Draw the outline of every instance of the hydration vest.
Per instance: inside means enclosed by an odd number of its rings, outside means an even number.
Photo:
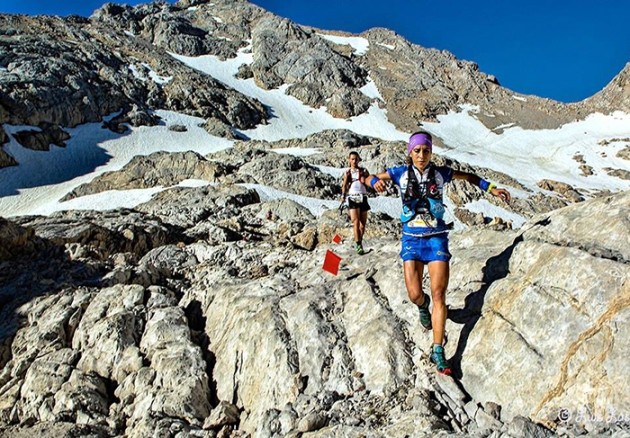
[[[442,192],[437,184],[435,176],[435,169],[433,165],[429,165],[427,180],[418,181],[414,170],[414,166],[410,164],[407,170],[407,186],[405,192],[401,195],[403,206],[401,217],[401,221],[405,223],[411,220],[420,214],[427,214],[436,219],[442,219],[444,214],[444,209]]]
[[[346,180],[348,184],[352,183],[353,182],[352,175],[352,171],[350,167],[346,172]],[[368,174],[367,169],[362,167],[358,167],[359,173],[359,180],[364,177]]]
[[[359,203],[363,201],[364,197],[367,193],[365,183],[365,178],[368,174],[368,170],[362,167],[358,167],[358,178],[353,178],[353,173],[351,168],[348,169],[346,173],[346,185],[343,190],[346,191],[346,195],[348,199],[354,202]],[[359,193],[354,193],[352,194],[348,193],[352,186],[358,182],[358,183],[362,184],[362,188]]]

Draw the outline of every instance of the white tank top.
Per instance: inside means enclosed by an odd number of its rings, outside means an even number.
[[[360,169],[350,169],[351,180],[352,182],[350,186],[348,191],[348,195],[367,194],[367,191],[364,184],[360,180]]]

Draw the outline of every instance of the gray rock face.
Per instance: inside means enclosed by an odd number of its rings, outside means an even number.
[[[104,116],[140,103],[144,108],[173,110],[202,117],[213,117],[229,125],[242,129],[250,128],[266,119],[265,109],[260,103],[227,88],[213,79],[197,72],[176,61],[165,52],[149,45],[140,38],[135,38],[96,20],[89,21],[77,18],[39,17],[0,15],[0,29],[7,29],[2,39],[8,44],[0,47],[5,71],[0,77],[0,124],[7,123],[21,125],[73,127],[82,123],[98,121]],[[128,116],[132,123],[147,124],[153,123],[136,110]],[[151,72],[163,78],[157,81],[152,78]],[[36,140],[39,149],[47,147]],[[60,141],[55,136],[50,142]]]
[[[37,248],[37,239],[34,239],[35,232],[31,229],[22,227],[12,222],[0,217],[0,261],[9,260],[18,256],[35,252]]]
[[[135,156],[121,171],[107,172],[97,177],[89,183],[79,186],[63,198],[64,200],[114,189],[123,189],[146,188],[160,186],[173,186],[186,179],[203,179],[209,181],[215,181],[221,176],[228,172],[227,168],[219,163],[211,162],[194,152],[190,151],[181,153],[156,152],[148,156]]]
[[[18,222],[27,229],[35,229],[36,236],[56,245],[77,246],[88,251],[82,255],[105,259],[114,254],[131,252],[137,254],[141,254],[151,249],[172,242],[172,239],[180,239],[177,230],[163,223],[157,218],[127,210],[119,210],[100,214],[89,211],[68,211],[55,213],[49,217],[27,217],[19,218]]]
[[[367,72],[347,58],[337,53],[320,37],[311,32],[306,31],[288,20],[270,17],[258,21],[252,31],[252,49],[254,56],[254,61],[251,67],[254,79],[259,86],[266,89],[278,88],[281,84],[290,84],[288,94],[292,95],[310,106],[317,107],[327,105],[327,100],[333,98],[328,111],[337,117],[351,117],[365,111],[369,105],[369,99],[356,90],[366,84]]]
[[[311,166],[300,157],[257,151],[251,160],[241,166],[238,171],[237,176],[241,180],[255,182],[301,195],[323,199],[330,199],[340,193],[340,188],[336,179]]]
[[[148,3],[135,7],[107,4],[93,13],[90,19],[124,30],[128,30],[157,46],[168,51],[188,56],[196,56],[210,54],[225,59],[235,56],[238,49],[244,47],[250,36],[250,23],[268,14],[257,6],[241,1],[226,1],[212,2],[183,0],[174,5],[154,3]]]
[[[427,357],[433,337],[420,328],[415,307],[407,300],[400,258],[400,223],[383,214],[371,213],[365,237],[366,255],[358,257],[351,248],[352,230],[345,216],[332,209],[318,217],[289,199],[262,202],[259,193],[238,183],[261,184],[290,193],[328,200],[338,197],[340,182],[316,166],[345,167],[349,150],[358,150],[370,172],[404,161],[404,143],[382,141],[346,131],[325,131],[308,137],[274,142],[238,142],[233,149],[204,157],[192,152],[137,157],[119,171],[104,174],[69,194],[68,198],[115,189],[170,186],[134,210],[62,212],[45,217],[0,218],[0,436],[221,436],[277,437],[282,436],[524,436],[628,434],[628,373],[630,193],[607,194],[585,202],[577,189],[551,181],[541,181],[550,194],[524,197],[498,206],[531,218],[519,232],[506,223],[470,214],[462,206],[485,195],[463,183],[451,184],[447,194],[469,229],[451,233],[452,266],[448,294],[447,355],[454,367],[454,378],[437,375]],[[194,56],[208,53],[227,60],[250,45],[254,64],[239,68],[239,77],[252,77],[264,89],[289,85],[287,93],[343,119],[362,113],[373,102],[359,91],[371,75],[392,123],[406,130],[466,103],[480,105],[482,122],[491,127],[518,121],[522,127],[551,128],[597,111],[628,110],[627,68],[599,95],[573,106],[513,93],[473,63],[457,60],[451,54],[414,46],[385,29],[368,30],[369,51],[362,56],[242,0],[182,0],[175,4],[153,3],[132,7],[107,4],[89,19],[0,15],[0,124],[34,125],[39,131],[17,133],[17,141],[40,150],[67,140],[62,129],[118,112],[105,126],[120,133],[125,127],[157,124],[153,109],[168,109],[205,118],[207,131],[230,139],[266,120],[265,108],[259,103],[174,60],[166,51]],[[450,161],[451,165],[523,190],[512,177]],[[272,148],[319,147],[319,154],[303,158],[275,154]],[[342,258],[336,277],[321,269],[327,250]],[[192,188],[174,186],[187,178],[205,179],[209,186]],[[607,424],[597,419],[613,411],[622,420]],[[15,162],[0,148],[0,167]],[[9,139],[0,127],[0,145]]]
[[[379,144],[385,142],[383,140],[358,134],[349,130],[335,130],[327,129],[303,138],[295,139],[280,140],[275,142],[254,141],[250,142],[257,147],[262,144],[267,148],[283,148],[298,147],[322,149],[328,152],[338,152],[345,155],[339,156],[339,161],[328,165],[335,165],[338,167],[342,167],[347,164],[347,155],[351,150],[362,146]]]
[[[600,108],[604,111],[608,111],[608,108],[615,108],[622,111],[630,111],[630,63],[626,63],[623,69],[604,89],[588,99],[585,102],[595,108]]]
[[[99,120],[100,116],[114,111],[124,103],[123,93],[117,90],[108,96],[99,76],[99,71],[112,73],[122,64],[121,60],[108,53],[104,53],[103,47],[97,44],[87,53],[78,49],[76,44],[58,39],[54,35],[69,35],[76,43],[86,42],[89,38],[87,33],[78,31],[72,22],[52,17],[32,19],[22,16],[1,15],[0,26],[4,29],[12,29],[12,33],[3,37],[12,49],[3,51],[3,65],[7,70],[0,82],[0,92],[2,106],[8,110],[1,123],[38,125],[42,122],[54,123],[62,126],[74,126],[80,123]],[[103,53],[103,58],[90,60],[88,53],[98,51]],[[94,62],[93,68],[85,68],[88,62]]]
[[[370,44],[368,53],[358,61],[369,70],[371,79],[375,82],[388,110],[388,119],[396,126],[410,132],[416,131],[418,120],[434,119],[438,114],[444,114],[451,110],[458,111],[458,105],[464,103],[479,105],[483,112],[493,117],[479,116],[481,121],[492,129],[505,123],[516,122],[519,126],[532,129],[552,128],[584,116],[589,110],[577,105],[568,105],[532,96],[523,96],[523,100],[517,100],[512,97],[517,94],[500,86],[486,74],[480,71],[476,63],[456,59],[450,52],[424,48],[411,44],[395,33],[385,29],[373,29],[364,33]]]
[[[327,111],[336,118],[347,118],[359,115],[367,111],[372,102],[369,98],[355,88],[349,88],[333,95],[327,102]]]
[[[349,237],[350,230],[334,211],[317,219],[288,199],[262,203],[247,189],[219,185],[197,188],[172,188],[134,211],[62,213],[48,218],[19,218],[20,227],[7,220],[0,229],[3,242],[34,249],[27,257],[5,258],[0,268],[18,275],[0,276],[1,321],[0,428],[17,436],[47,421],[108,435],[149,436],[175,430],[195,435],[235,433],[263,436],[304,433],[403,437],[427,432],[472,435],[508,432],[514,436],[550,436],[554,428],[570,431],[585,427],[595,434],[613,430],[586,420],[567,421],[557,416],[561,407],[575,414],[584,405],[598,413],[611,406],[621,412],[628,407],[625,333],[629,324],[627,222],[630,194],[624,193],[581,203],[533,219],[518,232],[476,228],[451,234],[452,272],[448,295],[447,354],[454,366],[456,379],[435,374],[426,356],[432,337],[420,328],[415,309],[407,300],[399,257],[398,228],[376,214],[371,216],[365,245],[374,250],[359,258],[348,244],[332,245],[333,234]],[[333,250],[343,259],[338,277],[320,269],[326,250]],[[315,246],[305,249],[300,239],[309,229]],[[218,238],[218,229],[229,230],[233,238]]]
[[[242,207],[260,202],[259,196],[257,192],[233,185],[218,185],[191,189],[185,188],[176,188],[162,192],[155,196],[152,200],[137,207],[139,211],[156,215],[166,222],[187,229],[188,232],[194,227],[207,221],[214,225],[218,224],[222,221],[227,221],[234,218]]]
[[[325,104],[335,117],[347,117],[361,113],[368,100],[356,90],[365,83],[367,71],[378,87],[387,107],[390,120],[400,129],[409,130],[416,127],[417,120],[431,119],[450,110],[456,110],[460,103],[475,103],[493,117],[480,117],[491,129],[506,123],[517,123],[525,128],[552,128],[595,111],[629,110],[628,66],[600,93],[577,104],[565,104],[531,96],[518,96],[519,100],[514,99],[515,93],[502,87],[494,75],[481,72],[475,63],[455,59],[449,52],[425,49],[411,44],[393,32],[383,29],[373,29],[363,34],[371,42],[366,55],[355,55],[344,45],[337,45],[323,40],[313,32],[287,20],[278,18],[256,6],[244,1],[221,0],[212,2],[181,1],[174,5],[146,4],[134,8],[108,5],[93,13],[92,21],[129,31],[166,50],[190,56],[213,54],[223,59],[232,57],[251,41],[255,62],[250,71],[260,85],[266,88],[275,88],[283,84],[290,84],[288,92],[307,104],[317,107],[323,105],[326,98],[333,98],[338,101]]]

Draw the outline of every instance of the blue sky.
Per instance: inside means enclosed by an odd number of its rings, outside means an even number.
[[[430,1],[420,0],[394,0],[369,2],[354,0],[253,0],[252,2],[272,12],[301,24],[332,30],[341,30],[356,33],[375,27],[384,27],[393,30],[415,44],[450,51],[458,58],[476,62],[484,72],[495,75],[502,85],[518,92],[552,98],[564,102],[578,101],[590,96],[603,88],[630,60],[630,2],[621,0],[530,0],[526,2],[517,0],[474,2],[467,0]],[[86,16],[105,2],[101,0],[91,0],[58,2],[47,0],[0,0],[0,12],[16,13],[68,15],[73,13]],[[142,1],[128,1],[127,4],[138,4]]]

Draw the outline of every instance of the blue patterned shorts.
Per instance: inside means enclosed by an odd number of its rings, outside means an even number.
[[[428,263],[432,261],[449,261],[451,257],[448,247],[448,232],[436,235],[423,237],[416,237],[403,234],[402,239],[402,248],[400,254],[403,261],[419,261],[424,263]]]

